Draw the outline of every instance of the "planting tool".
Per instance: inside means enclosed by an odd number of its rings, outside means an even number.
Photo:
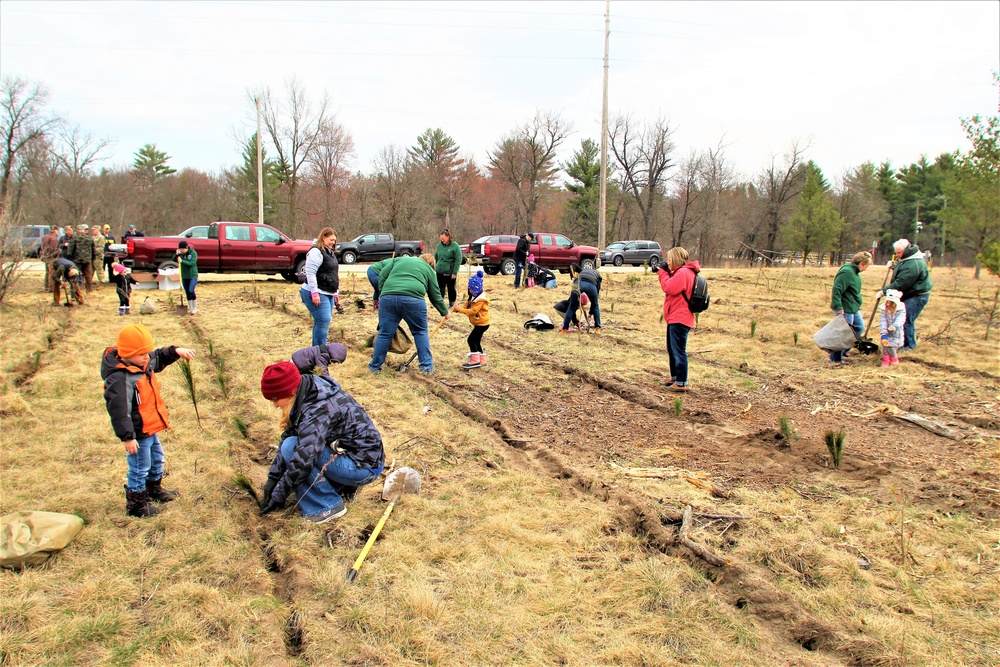
[[[389,504],[370,536],[361,552],[347,575],[347,581],[352,583],[355,579],[366,557],[382,529],[397,502],[406,494],[418,494],[421,486],[421,480],[417,471],[409,467],[404,467],[394,471],[388,476],[384,485],[382,496],[383,500],[388,500]]]
[[[399,372],[405,372],[412,361],[418,356],[418,352],[416,350],[407,361],[402,364],[399,369]],[[449,314],[444,316],[444,317],[429,335],[428,340],[434,337],[434,336],[450,316],[450,311]]]
[[[856,341],[855,346],[862,354],[871,354],[879,351],[879,346],[872,342],[868,335],[868,333],[872,325],[882,297],[878,297],[864,332]],[[893,263],[887,267],[887,272],[880,292],[884,292],[887,283],[892,270]]]
[[[180,298],[181,304],[176,307],[175,311],[177,315],[187,315],[189,311],[188,305],[185,304],[184,299],[184,291],[185,290],[181,289],[180,294]]]

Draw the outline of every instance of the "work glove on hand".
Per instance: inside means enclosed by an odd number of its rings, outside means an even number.
[[[879,290],[876,294],[876,299],[882,299],[884,296],[884,292],[881,290]]]
[[[263,488],[260,504],[261,508],[265,506],[270,502],[272,494],[278,480],[274,478],[269,477]]]
[[[889,345],[889,340],[886,338],[882,338],[881,341],[881,345],[885,347],[888,347]]]
[[[261,507],[259,512],[259,516],[265,516],[265,515],[282,508],[284,504],[276,502],[274,499],[269,497],[266,503]]]

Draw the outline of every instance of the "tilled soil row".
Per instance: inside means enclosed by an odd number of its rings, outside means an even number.
[[[501,440],[520,454],[524,465],[553,479],[559,480],[576,492],[586,494],[616,506],[617,528],[643,538],[652,550],[676,556],[690,553],[680,545],[676,533],[666,526],[681,523],[681,511],[653,511],[619,488],[613,488],[598,478],[566,463],[562,456],[548,448],[537,444],[527,434],[523,435],[502,420],[491,416],[430,377],[414,373],[413,378],[461,414],[493,430]],[[698,568],[724,591],[728,602],[740,609],[748,610],[787,640],[807,650],[833,653],[852,664],[867,664],[865,655],[884,655],[884,649],[879,642],[866,638],[849,638],[830,625],[813,617],[803,605],[779,589],[772,581],[773,575],[763,567],[727,559],[727,567],[715,568],[700,560],[693,560],[690,566]]]

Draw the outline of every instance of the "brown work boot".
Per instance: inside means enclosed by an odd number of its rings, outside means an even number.
[[[169,490],[162,488],[162,478],[152,479],[147,477],[146,488],[148,499],[151,501],[163,503],[173,501],[180,495],[178,490]]]
[[[148,505],[148,494],[146,490],[138,492],[129,491],[126,485],[125,489],[127,501],[127,514],[131,516],[143,518],[152,516],[157,514],[161,511],[160,507]]]

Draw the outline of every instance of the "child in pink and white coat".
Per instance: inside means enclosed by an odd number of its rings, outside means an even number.
[[[900,300],[901,292],[889,289],[886,293],[886,301],[883,305],[880,317],[880,331],[882,351],[881,367],[887,367],[898,363],[897,349],[904,345],[904,331],[903,327],[906,319],[906,309]]]

